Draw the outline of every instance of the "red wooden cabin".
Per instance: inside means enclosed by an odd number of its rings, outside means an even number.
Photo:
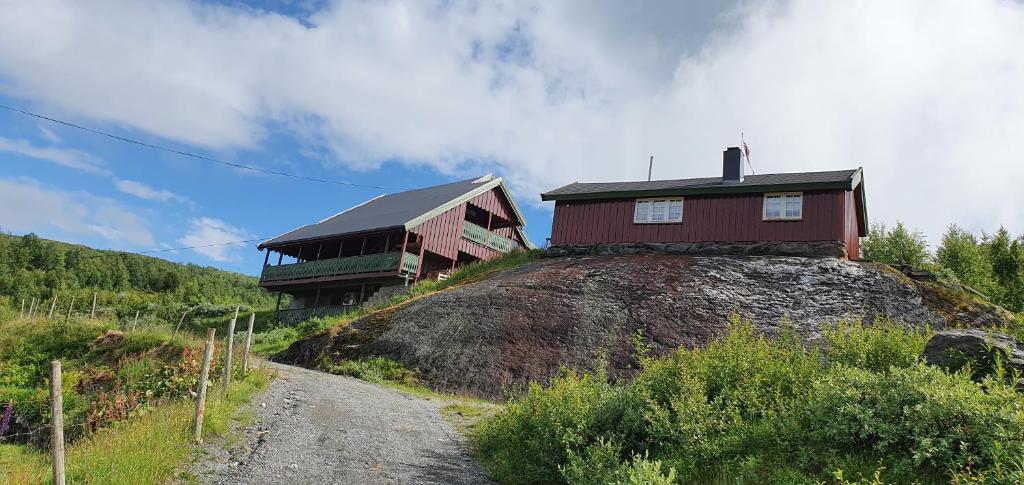
[[[487,260],[520,247],[533,247],[522,231],[525,220],[502,179],[491,174],[479,178],[377,197],[314,224],[307,225],[261,243],[258,247],[267,251],[259,286],[280,293],[287,293],[293,297],[289,309],[277,311],[283,321],[299,321],[314,315],[335,314],[362,304],[375,295],[381,298],[410,283],[430,275],[445,275],[458,266],[480,260]]]
[[[859,258],[859,238],[866,235],[867,221],[862,168],[836,171],[754,175],[744,176],[740,148],[732,147],[723,152],[723,177],[637,182],[596,183],[573,183],[540,195],[544,201],[556,201],[550,241],[551,245],[586,245],[606,243],[683,242],[834,242],[843,244],[851,260]]]

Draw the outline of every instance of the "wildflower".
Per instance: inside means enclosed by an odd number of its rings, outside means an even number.
[[[13,401],[9,401],[9,402],[5,408],[2,419],[0,422],[0,438],[7,432],[9,428],[9,424],[13,413]]]

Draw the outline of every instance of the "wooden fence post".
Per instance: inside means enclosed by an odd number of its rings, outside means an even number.
[[[235,317],[231,319],[228,326],[226,351],[223,389],[225,394],[227,393],[231,382],[232,372],[233,336],[238,314],[239,307],[236,307]]]
[[[32,318],[33,316],[36,304],[36,298],[32,298],[29,308],[28,314],[28,318]]]
[[[249,313],[249,329],[246,330],[246,346],[242,353],[242,373],[244,374],[249,373],[249,352],[253,345],[253,324],[256,323],[256,312]]]
[[[178,323],[172,336],[173,339],[177,334],[184,320],[187,313],[187,309],[182,315]]]
[[[94,292],[93,298],[92,301],[92,307],[91,312],[90,319],[95,319],[96,306],[97,298],[97,292]]]
[[[132,324],[131,331],[134,331],[136,328],[140,312],[140,310],[137,310]]]
[[[197,392],[196,408],[194,418],[194,439],[196,443],[202,444],[202,428],[205,405],[206,393],[210,368],[213,355],[215,328],[208,328],[203,360]]]
[[[249,313],[249,329],[246,330],[246,347],[242,354],[242,373],[249,373],[249,352],[252,348],[253,344],[253,324],[256,323],[256,312]]]
[[[55,309],[57,299],[57,295],[55,294],[49,311],[48,314],[47,319],[52,319],[52,316]]]
[[[62,385],[61,368],[60,361],[55,360],[50,362],[51,372],[50,395],[52,416],[51,433],[51,445],[53,476],[54,485],[65,485],[65,473],[64,450]]]
[[[72,298],[70,302],[66,319],[66,322],[69,321],[70,317],[72,313],[73,307],[75,301],[75,297],[73,295]]]
[[[21,304],[20,316],[18,317],[23,319],[25,316],[25,300],[23,297]]]

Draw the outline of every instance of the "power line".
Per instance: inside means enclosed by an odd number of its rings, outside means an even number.
[[[73,128],[93,134],[106,137],[151,149],[163,151],[183,156],[250,171],[322,183],[347,186],[379,189],[386,190],[405,190],[409,187],[389,187],[323,179],[256,167],[217,159],[158,145],[148,143],[128,138],[39,114],[0,104],[1,108],[27,116],[33,117]]]
[[[137,254],[141,255],[154,253],[193,249],[204,248],[228,245],[249,243],[258,241],[262,241],[268,238],[260,238],[250,239],[246,240],[207,244],[181,247],[156,249],[141,251],[126,251],[107,249],[109,250],[98,250],[103,252],[97,255],[85,256],[85,258],[100,257],[106,256],[112,253],[115,255],[119,253],[126,254]]]

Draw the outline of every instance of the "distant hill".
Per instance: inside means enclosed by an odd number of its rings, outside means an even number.
[[[33,234],[18,236],[0,234],[0,306],[19,311],[23,301],[30,302],[34,298],[42,302],[40,312],[47,312],[56,295],[58,312],[66,311],[72,297],[76,299],[75,309],[86,311],[94,292],[99,292],[98,303],[106,313],[124,317],[140,310],[148,314],[169,318],[183,307],[212,309],[240,304],[250,308],[264,308],[273,306],[275,298],[259,287],[257,278],[193,264],[182,264],[144,255],[90,248],[86,246],[43,239]]]

